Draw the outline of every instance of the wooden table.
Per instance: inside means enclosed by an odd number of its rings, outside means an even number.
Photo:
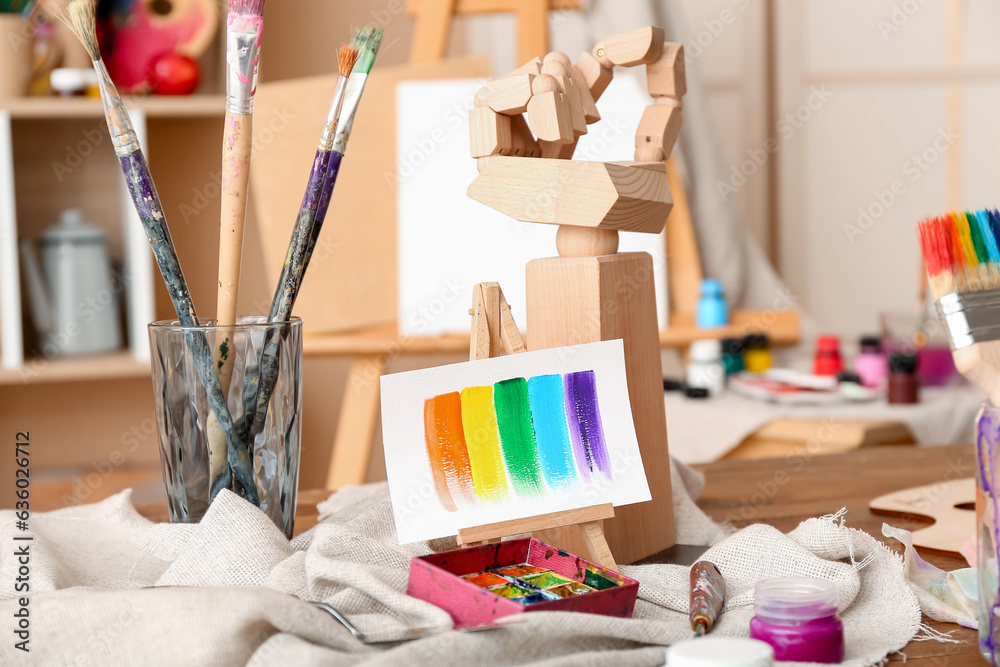
[[[705,473],[707,482],[699,504],[715,521],[730,521],[736,528],[763,521],[787,533],[805,519],[830,514],[847,507],[847,523],[880,539],[882,522],[913,530],[929,525],[923,517],[873,515],[868,509],[869,500],[895,490],[974,475],[975,463],[972,445],[935,447],[892,447],[861,449],[847,453],[817,456],[791,454],[783,458],[748,460],[726,460],[696,467]],[[954,625],[923,619],[927,624],[960,640],[962,644],[943,644],[931,641],[915,642],[906,647],[907,665],[985,665],[978,653],[976,632]],[[159,469],[118,470],[85,500],[91,503],[130,486],[136,489],[136,500],[143,515],[159,520],[166,520],[165,504],[152,498],[157,491],[163,497]],[[71,487],[68,479],[37,479],[32,487],[33,511],[56,509]],[[300,493],[296,535],[314,526],[317,519],[316,503],[328,497],[329,491],[315,490]],[[942,569],[951,570],[967,566],[962,558],[920,551],[924,558]],[[901,553],[898,542],[888,546]],[[890,658],[891,662],[903,661],[899,655]]]
[[[882,494],[906,488],[975,475],[974,447],[968,445],[895,447],[861,449],[847,453],[813,457],[792,455],[777,459],[730,460],[695,467],[706,474],[706,485],[698,504],[714,519],[731,521],[738,528],[757,522],[769,523],[783,532],[791,531],[804,519],[831,514],[847,506],[847,525],[863,530],[881,540],[881,525],[886,522],[912,531],[930,524],[923,517],[875,515],[868,510],[869,501]],[[932,641],[912,642],[905,649],[907,665],[952,666],[986,664],[978,653],[977,632],[952,624],[935,622],[925,617],[923,622],[960,640],[962,644],[944,644]],[[967,566],[963,558],[941,554],[933,554],[921,549],[920,556],[943,570],[952,570]],[[900,554],[903,549],[894,540],[889,547]],[[902,656],[890,656],[890,662],[902,662]]]

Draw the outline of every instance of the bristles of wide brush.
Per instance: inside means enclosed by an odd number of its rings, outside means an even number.
[[[355,68],[360,73],[366,74],[370,72],[372,68],[384,35],[384,29],[369,26],[361,29],[357,32],[352,40],[352,45],[359,48],[359,58]]]
[[[230,8],[230,13],[239,16],[262,16],[264,11],[265,0],[230,0],[229,6]]]
[[[982,210],[974,212],[956,212],[922,221],[919,226],[920,243],[929,278],[931,289],[936,300],[947,294],[1000,289],[1000,214],[995,210]]]
[[[359,57],[359,51],[358,47],[344,44],[340,48],[338,54],[339,72],[340,76],[346,78],[350,77],[352,71]]]
[[[71,30],[83,45],[92,61],[97,61],[101,59],[100,50],[96,34],[95,2],[91,0],[75,0],[68,5],[65,17],[59,17]]]

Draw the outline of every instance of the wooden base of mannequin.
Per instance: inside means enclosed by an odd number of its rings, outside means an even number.
[[[655,301],[652,257],[646,253],[625,253],[586,257],[559,257],[534,260],[526,265],[527,347],[533,350],[623,338],[630,400],[640,451],[652,497],[651,502],[615,507],[616,516],[604,523],[609,545],[619,563],[630,563],[670,547],[675,543],[673,508],[662,383],[662,371]],[[558,529],[537,534],[537,538],[575,553],[587,553],[577,530]]]

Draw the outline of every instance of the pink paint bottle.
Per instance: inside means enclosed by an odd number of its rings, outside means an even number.
[[[837,614],[838,596],[836,586],[830,581],[801,577],[791,577],[765,580],[757,584],[755,591],[755,614],[750,623],[750,637],[767,643],[774,649],[776,661],[838,663],[843,660],[844,652],[843,624]]]

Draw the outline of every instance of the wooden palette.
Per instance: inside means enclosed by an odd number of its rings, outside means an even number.
[[[869,503],[869,508],[873,513],[897,515],[901,514],[922,516],[934,520],[934,525],[912,532],[913,545],[941,552],[959,554],[961,547],[976,533],[976,514],[974,509],[965,509],[974,507],[976,492],[974,477],[955,480],[906,489],[878,497]]]

